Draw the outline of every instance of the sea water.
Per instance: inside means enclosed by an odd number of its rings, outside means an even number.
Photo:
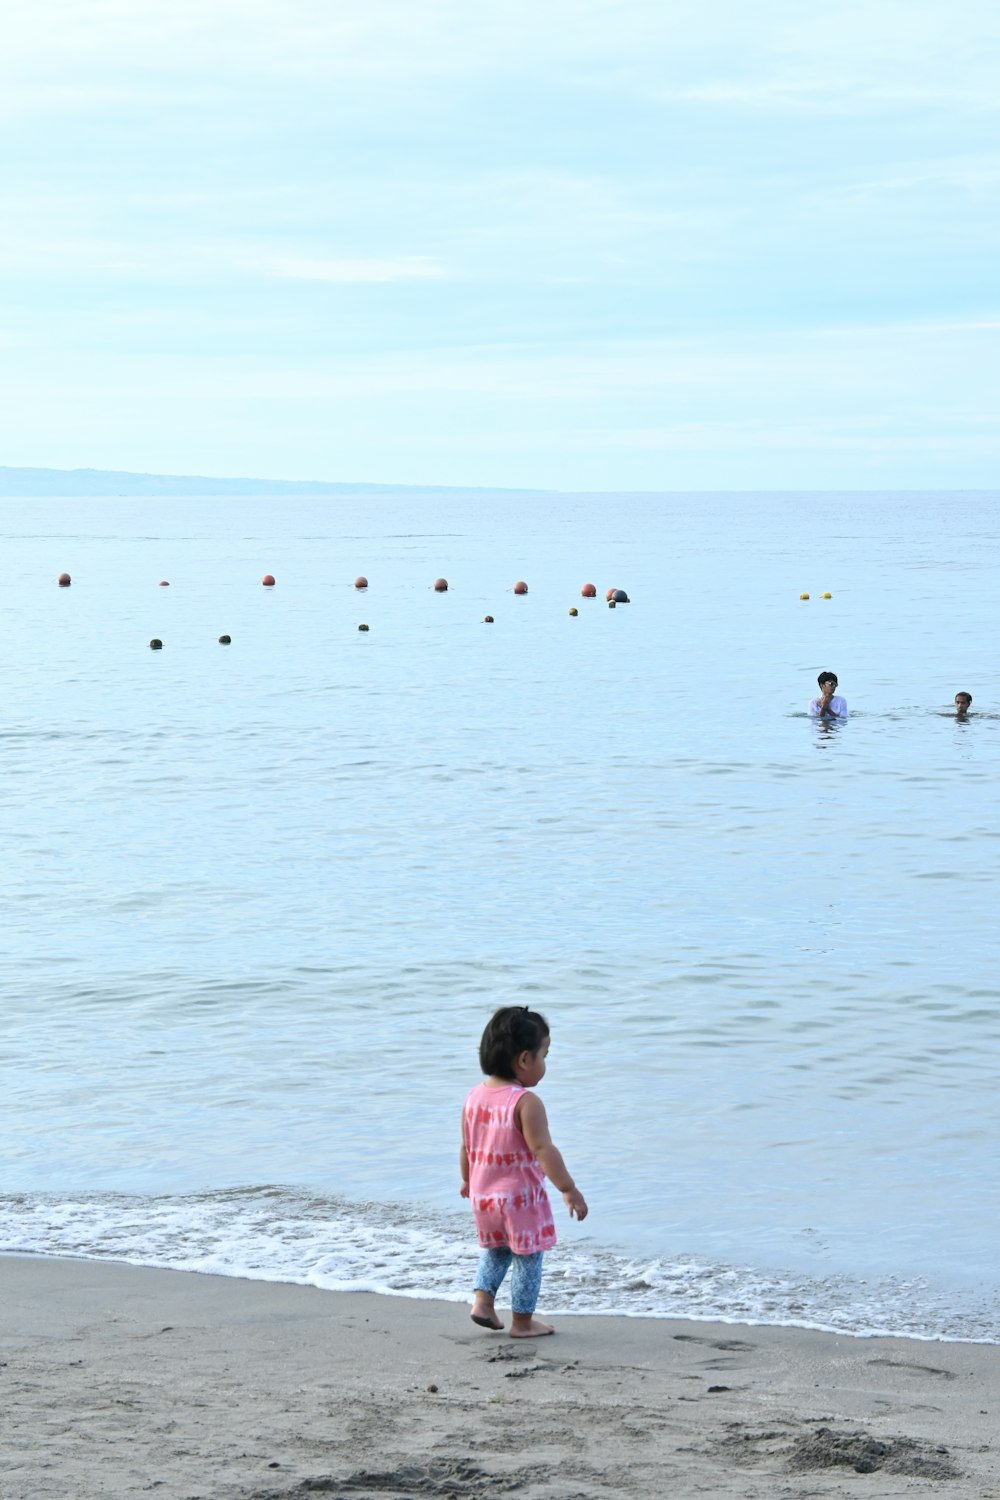
[[[544,1096],[553,1131],[592,1210],[580,1226],[555,1205],[561,1245],[547,1260],[545,1308],[808,1324],[851,1331],[997,1339],[998,944],[996,930],[1000,692],[995,655],[1000,494],[598,496],[360,492],[323,499],[29,500],[2,504],[3,804],[0,1247],[421,1296],[465,1297],[476,1255],[468,1208],[458,1195],[459,1114],[485,1020],[499,1003],[537,1006],[553,1027]],[[850,720],[824,725],[805,714],[820,668],[837,672]],[[967,723],[948,713],[959,688],[975,697]],[[608,609],[606,588],[625,588],[631,602]]]

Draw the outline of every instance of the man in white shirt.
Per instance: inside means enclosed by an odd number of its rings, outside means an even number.
[[[839,682],[836,675],[828,671],[820,672],[817,680],[821,695],[811,701],[809,707],[809,715],[813,717],[846,719],[848,715],[846,700],[835,692]]]

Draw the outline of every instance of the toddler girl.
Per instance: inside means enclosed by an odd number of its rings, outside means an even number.
[[[557,1241],[544,1179],[547,1175],[563,1196],[571,1216],[583,1221],[589,1209],[550,1137],[544,1105],[531,1090],[543,1079],[550,1038],[545,1017],[524,1007],[504,1007],[497,1010],[483,1032],[479,1055],[485,1082],[472,1089],[462,1109],[461,1196],[470,1196],[482,1251],[476,1277],[472,1322],[497,1331],[504,1326],[495,1313],[494,1298],[507,1271],[513,1262],[511,1337],[535,1337],[554,1333],[553,1327],[533,1318],[541,1283],[542,1253]]]

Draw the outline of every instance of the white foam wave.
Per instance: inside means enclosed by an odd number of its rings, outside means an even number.
[[[168,1196],[109,1194],[0,1196],[0,1252],[108,1259],[144,1266],[395,1295],[460,1301],[466,1299],[476,1252],[466,1215],[437,1213],[392,1203],[356,1202],[275,1186]],[[954,1294],[934,1290],[924,1281],[889,1278],[864,1283],[837,1275],[820,1278],[704,1262],[688,1256],[639,1259],[586,1241],[554,1252],[546,1265],[545,1304],[549,1312],[676,1318],[808,1327],[857,1335],[899,1335],[927,1339],[1000,1342],[1000,1307],[990,1295],[958,1305]]]

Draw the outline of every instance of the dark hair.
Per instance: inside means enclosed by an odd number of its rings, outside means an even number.
[[[484,1075],[514,1080],[514,1061],[522,1052],[536,1053],[550,1034],[548,1023],[542,1015],[523,1006],[499,1008],[487,1024],[480,1041],[479,1060]]]
[[[822,687],[823,683],[827,681],[833,681],[834,685],[839,685],[837,675],[830,671],[821,671],[817,679],[817,684]]]
[[[960,691],[954,695],[956,700],[961,699],[967,700],[970,704],[972,701],[972,695],[965,691]]]

